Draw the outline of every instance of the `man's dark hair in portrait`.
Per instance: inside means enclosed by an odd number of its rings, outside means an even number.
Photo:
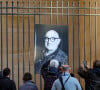
[[[35,61],[35,71],[36,73],[40,73],[40,70],[43,64],[48,61],[53,59],[57,59],[61,64],[61,65],[69,63],[68,62],[68,57],[66,53],[62,50],[61,51],[61,47],[60,49],[59,47],[61,43],[61,39],[58,32],[54,30],[48,30],[50,31],[46,32],[44,40],[45,50],[43,50],[43,57],[40,59]]]
[[[11,73],[9,68],[5,68],[3,71],[3,77],[4,78],[0,79],[0,90],[16,90],[16,86],[13,80],[10,80],[10,73]]]
[[[94,68],[83,67],[81,66],[78,71],[78,73],[81,77],[85,79],[85,90],[100,90],[100,60],[96,60],[95,62],[94,60],[93,67]]]

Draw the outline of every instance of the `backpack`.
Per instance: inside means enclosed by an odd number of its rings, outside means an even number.
[[[63,85],[63,81],[61,76],[59,79],[62,86],[62,90],[65,90],[65,87],[64,86],[67,82],[70,77],[70,75],[65,81]]]

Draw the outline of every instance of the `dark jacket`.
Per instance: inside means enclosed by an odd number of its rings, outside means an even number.
[[[19,89],[20,90],[38,90],[37,86],[36,85],[36,84],[31,81],[28,81],[24,83]]]
[[[84,69],[80,67],[78,72],[81,77],[85,79],[85,90],[100,90],[100,68],[90,69],[86,68],[88,69],[86,71],[82,70]]]
[[[0,79],[0,90],[16,90],[16,86],[13,80],[9,80],[11,79],[7,77],[4,77]]]
[[[40,59],[35,61],[35,73],[40,73],[41,68],[43,65],[44,63],[45,65],[45,61],[46,62],[53,59],[57,59],[61,64],[62,65],[68,63],[68,57],[65,52],[60,49],[57,49],[55,52],[45,57],[43,54],[43,57]]]
[[[54,67],[51,67],[50,69],[49,64],[50,61],[48,61],[42,66],[41,70],[41,74],[44,80],[44,90],[51,90],[52,86],[54,81],[61,76],[61,73],[59,69]]]

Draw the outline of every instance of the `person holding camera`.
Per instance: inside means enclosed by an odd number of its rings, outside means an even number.
[[[100,90],[100,60],[96,60],[95,62],[94,60],[93,66],[93,70],[92,68],[88,68],[85,62],[84,63],[84,67],[81,66],[78,71],[78,73],[81,77],[85,79],[85,90]]]
[[[48,61],[42,66],[41,70],[41,74],[44,80],[44,90],[51,90],[52,86],[54,81],[61,76],[61,72],[59,66],[60,68],[60,63],[57,61],[59,60],[53,59],[49,61]]]

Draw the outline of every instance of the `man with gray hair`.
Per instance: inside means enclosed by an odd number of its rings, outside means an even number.
[[[58,60],[54,59],[53,59],[49,61],[44,64],[41,69],[41,74],[44,80],[44,90],[51,90],[52,86],[54,81],[61,76],[61,73],[59,69],[59,64]]]
[[[52,59],[50,62],[49,66],[52,67],[58,68],[59,67],[59,63],[56,59]]]
[[[81,86],[77,79],[73,77],[72,78],[70,74],[71,70],[71,69],[69,65],[63,65],[61,69],[62,71],[62,77],[58,78],[60,79],[55,80],[54,84],[53,82],[52,90],[82,90]]]

